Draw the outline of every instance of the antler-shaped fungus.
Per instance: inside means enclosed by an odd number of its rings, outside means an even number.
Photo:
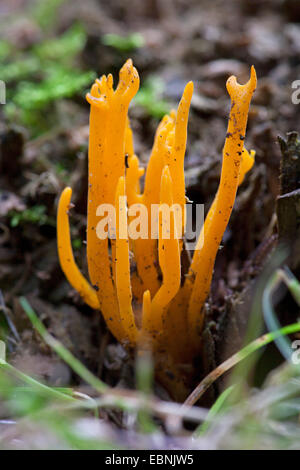
[[[248,153],[244,146],[245,133],[250,102],[256,86],[256,74],[253,66],[249,82],[240,86],[233,76],[227,80],[227,89],[232,101],[227,135],[223,151],[223,160],[219,188],[214,201],[208,213],[186,279],[181,279],[181,255],[185,225],[185,202],[184,157],[186,148],[188,115],[193,91],[193,82],[187,84],[177,110],[164,117],[158,127],[145,177],[144,192],[140,190],[140,179],[144,173],[134,152],[132,134],[128,117],[128,107],[139,86],[139,76],[130,58],[121,69],[118,86],[114,91],[112,75],[103,76],[94,83],[87,97],[90,107],[89,168],[87,235],[87,255],[89,275],[92,285],[83,277],[75,263],[72,251],[68,215],[72,192],[71,188],[66,188],[60,198],[57,220],[58,254],[62,268],[71,285],[79,292],[85,302],[93,308],[100,309],[111,332],[125,346],[133,350],[139,343],[142,349],[152,348],[158,376],[173,395],[182,398],[186,391],[179,373],[180,364],[190,361],[199,352],[203,317],[202,307],[208,295],[217,252],[232,211],[237,189],[253,165],[255,152]],[[146,231],[137,236],[132,235],[132,223],[136,229],[139,224],[135,216],[146,210]],[[158,206],[158,241],[153,235],[153,206]],[[137,271],[130,273],[130,254],[132,250]],[[102,233],[107,225],[110,239]],[[133,295],[136,303],[141,306],[133,309]],[[110,210],[111,206],[116,210],[113,214]]]

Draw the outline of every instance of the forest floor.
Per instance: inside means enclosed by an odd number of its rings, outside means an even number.
[[[292,83],[300,77],[300,3],[292,0],[237,1],[180,0],[156,1],[64,1],[55,9],[47,2],[3,2],[0,6],[0,79],[6,83],[6,104],[0,107],[0,339],[5,340],[8,361],[16,368],[51,387],[74,387],[89,394],[89,389],[72,369],[35,332],[20,303],[20,297],[24,295],[47,329],[84,365],[110,387],[134,388],[134,364],[108,331],[100,315],[84,304],[65,279],[58,262],[56,243],[56,215],[58,196],[67,184],[74,188],[72,201],[76,205],[71,214],[73,248],[78,265],[86,272],[86,216],[88,120],[89,107],[84,98],[86,91],[96,76],[112,72],[114,76],[128,57],[132,58],[141,78],[141,90],[129,109],[136,151],[145,167],[159,119],[179,102],[185,84],[192,79],[196,85],[189,120],[187,149],[185,161],[187,196],[196,203],[204,203],[207,211],[217,190],[230,103],[225,84],[230,75],[236,75],[240,84],[248,81],[251,64],[255,65],[258,78],[258,86],[251,105],[245,147],[256,151],[255,165],[239,190],[235,206],[217,258],[211,292],[207,305],[207,324],[204,340],[206,355],[198,381],[241,347],[251,310],[252,290],[277,239],[276,202],[281,191],[280,182],[281,151],[277,137],[300,129],[299,107],[292,102]],[[102,413],[104,423],[114,423],[111,428],[95,429],[95,434],[113,442],[119,442],[118,428],[130,429],[128,414],[113,410]],[[281,360],[276,348],[271,346],[258,367],[252,385],[260,385]],[[0,446],[14,447],[13,438],[19,432],[3,424],[4,439],[1,445],[1,419],[15,415],[5,401],[0,406]],[[225,386],[225,381],[211,389],[202,404],[212,404]],[[37,443],[36,430],[31,422],[25,447]],[[297,320],[298,308],[294,307],[282,317],[286,324]],[[51,433],[48,441],[35,446],[56,446],[57,442]],[[134,446],[130,436],[121,435],[125,446]],[[156,392],[159,397],[169,398],[158,386]],[[300,262],[295,267],[295,274],[300,274]],[[158,447],[167,445],[163,437]],[[83,429],[88,425],[81,416]],[[176,446],[185,447],[184,439]]]

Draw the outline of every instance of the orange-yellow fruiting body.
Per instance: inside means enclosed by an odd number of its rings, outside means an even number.
[[[97,225],[99,221],[97,214],[98,207],[108,201],[108,196],[107,181],[109,168],[107,165],[107,123],[110,111],[109,106],[109,98],[112,94],[112,76],[107,78],[103,76],[100,81],[102,90],[105,88],[106,95],[101,94],[99,88],[99,83],[92,86],[91,93],[86,97],[91,106],[90,119],[88,185],[87,230],[87,255],[89,275],[92,283],[97,291],[100,307],[106,322],[110,322],[110,326],[111,330],[118,340],[122,340],[124,333],[119,316],[117,299],[112,279],[107,239],[100,239],[97,234]]]
[[[231,108],[226,138],[223,153],[223,159],[221,175],[219,187],[215,201],[213,205],[213,215],[208,217],[204,225],[204,242],[203,246],[200,250],[196,250],[191,265],[191,271],[195,279],[193,283],[188,309],[188,322],[190,331],[190,335],[194,338],[196,348],[203,321],[203,315],[199,315],[199,306],[202,306],[208,294],[216,255],[231,214],[239,182],[240,169],[249,109],[251,99],[256,87],[257,80],[254,67],[252,66],[250,80],[244,85],[239,85],[234,77],[230,77],[227,82],[227,89],[231,99]]]
[[[156,135],[145,178],[145,189],[142,195],[133,194],[132,189],[138,176],[138,161],[135,157],[129,160],[129,168],[126,175],[128,201],[129,205],[136,203],[144,204],[148,212],[148,239],[138,239],[134,241],[134,248],[137,271],[142,283],[144,289],[149,289],[152,296],[154,296],[160,286],[157,268],[158,260],[157,241],[151,238],[151,207],[155,204],[159,204],[160,184],[160,176],[165,162],[161,155],[165,152],[166,140],[168,134],[174,127],[174,120],[170,121],[169,117],[165,116],[159,126]]]
[[[254,163],[254,151],[248,152],[244,146],[245,133],[250,102],[256,86],[256,74],[252,66],[249,83],[240,86],[234,77],[228,78],[227,87],[232,103],[227,133],[223,153],[223,160],[219,188],[206,218],[188,273],[185,278],[181,279],[181,255],[185,225],[185,200],[184,157],[186,148],[188,115],[193,91],[193,83],[189,82],[186,86],[177,110],[163,117],[158,127],[145,176],[144,191],[141,191],[140,180],[144,172],[134,151],[132,132],[128,116],[128,107],[139,86],[139,76],[130,58],[121,69],[118,86],[114,91],[112,75],[103,76],[93,84],[87,99],[90,104],[89,173],[87,220],[87,255],[89,275],[92,287],[81,274],[75,263],[71,246],[68,212],[72,192],[69,187],[63,191],[59,203],[57,221],[58,253],[61,265],[69,282],[92,308],[100,309],[111,332],[125,346],[132,349],[139,345],[141,351],[151,348],[154,355],[157,375],[162,383],[178,397],[187,392],[179,372],[183,363],[190,363],[199,350],[203,320],[203,305],[208,295],[217,252],[232,211],[238,187]],[[138,227],[141,214],[146,207],[147,213],[148,231],[139,238],[131,235],[132,226]],[[152,205],[158,205],[158,240],[151,237],[153,228]],[[110,222],[110,240],[100,236],[99,223]],[[112,204],[116,211],[115,216],[105,219],[101,204]]]
[[[116,215],[116,257],[115,259],[116,267],[115,271],[116,275],[116,288],[121,321],[125,331],[126,339],[133,348],[135,346],[137,339],[137,331],[132,306],[132,298],[130,278],[129,244],[127,229],[127,213],[125,187],[125,178],[120,176],[116,191],[115,199]]]
[[[82,275],[74,259],[70,235],[70,230],[68,212],[71,202],[72,190],[70,187],[66,187],[60,197],[57,216],[57,244],[60,263],[63,271],[66,277],[74,289],[77,290],[85,302],[91,307],[98,310],[100,307],[96,292]]]
[[[128,111],[129,103],[139,88],[139,78],[136,70],[129,59],[121,69],[119,83],[117,89],[113,91],[113,80],[111,74],[107,77],[104,76],[93,85],[91,93],[87,95],[87,99],[91,106],[90,121],[89,156],[88,218],[87,235],[87,252],[89,275],[93,285],[96,286],[101,310],[110,329],[120,342],[124,339],[125,334],[120,316],[112,271],[115,272],[115,263],[111,264],[108,247],[108,239],[99,239],[97,232],[97,225],[99,221],[98,207],[102,204],[110,204],[114,205],[116,188],[119,178],[124,175],[125,144],[128,152],[132,151],[132,138],[130,134],[128,119]],[[115,243],[112,239],[112,257],[115,257]]]
[[[162,173],[161,181],[160,200],[159,223],[159,262],[162,273],[162,284],[152,300],[151,307],[143,321],[143,328],[155,338],[163,332],[163,317],[170,302],[176,294],[180,286],[181,271],[180,262],[180,256],[179,241],[177,232],[174,211],[169,209],[173,206],[172,180],[169,167],[165,166]]]
[[[184,166],[184,160],[187,138],[187,125],[190,105],[194,87],[193,82],[189,82],[186,86],[179,104],[174,127],[173,145],[167,152],[164,164],[169,166],[172,179],[175,182],[173,192],[174,204],[180,204],[182,212],[182,219],[183,223],[180,235],[180,237],[183,236],[185,216],[185,189]]]

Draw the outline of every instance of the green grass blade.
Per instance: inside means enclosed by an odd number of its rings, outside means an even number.
[[[231,385],[222,392],[215,402],[211,407],[207,416],[207,419],[198,427],[197,428],[194,433],[194,437],[199,437],[205,433],[208,429],[213,418],[215,418],[220,412],[224,410],[226,402],[226,401],[228,397],[234,389],[235,385]]]
[[[108,390],[108,386],[94,375],[69,351],[56,339],[49,334],[47,330],[43,324],[39,319],[34,311],[28,302],[24,297],[20,297],[20,302],[25,312],[33,325],[45,341],[56,353],[63,361],[67,363],[72,370],[87,383],[96,390],[101,393]]]

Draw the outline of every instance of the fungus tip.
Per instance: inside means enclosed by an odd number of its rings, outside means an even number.
[[[256,71],[254,65],[251,66],[250,78],[249,82],[253,91],[256,89],[257,81],[257,76]]]
[[[194,85],[193,81],[189,81],[185,87],[183,95],[184,98],[189,101],[191,100],[194,89]]]

